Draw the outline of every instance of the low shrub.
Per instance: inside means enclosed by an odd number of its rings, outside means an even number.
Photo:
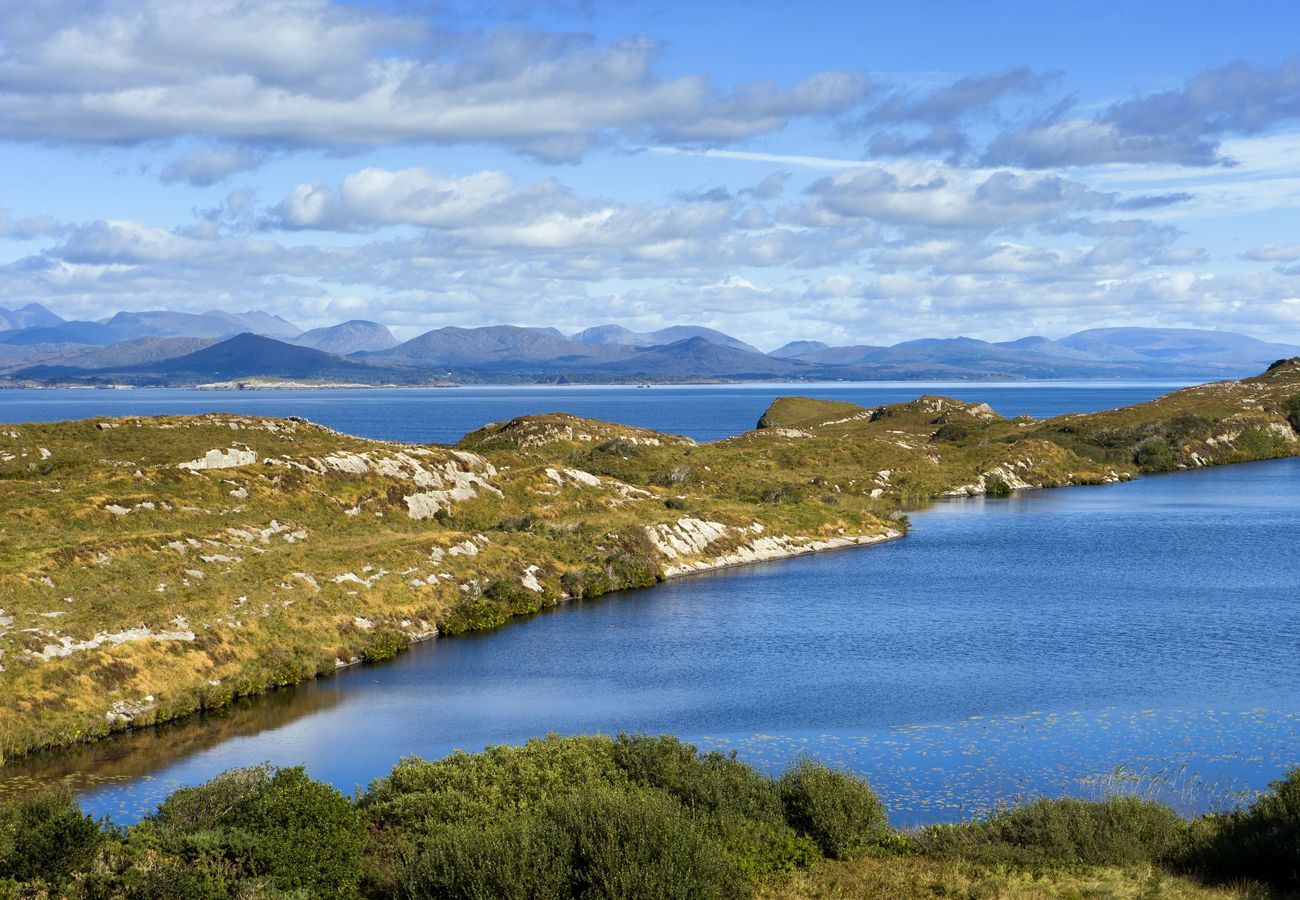
[[[656,473],[650,476],[649,483],[666,487],[673,487],[688,484],[695,480],[695,474],[692,467],[685,464],[680,464],[665,472]]]
[[[783,484],[765,489],[760,496],[760,502],[767,504],[786,504],[797,503],[802,500],[802,494],[795,485]]]
[[[1283,405],[1283,413],[1294,430],[1300,431],[1300,392],[1286,399]]]
[[[1296,890],[1300,885],[1300,768],[1295,768],[1277,781],[1246,810],[1202,819],[1193,827],[1191,843],[1181,860],[1184,865],[1207,877],[1222,881],[1253,880],[1267,883],[1281,889]]]
[[[617,437],[598,444],[593,448],[593,452],[626,459],[638,458],[645,455],[645,450],[639,445],[625,438]]]
[[[703,822],[705,830],[718,840],[729,858],[751,879],[760,879],[808,865],[821,855],[816,843],[793,830],[785,821],[784,808],[777,782],[731,756],[715,752],[699,754],[695,747],[670,736],[624,735],[614,740],[613,759],[633,784],[667,793]]]
[[[360,652],[361,658],[369,662],[376,662],[392,659],[409,646],[410,641],[402,632],[391,629],[382,629],[374,632],[369,635],[364,646]]]
[[[1152,438],[1141,443],[1134,452],[1132,457],[1134,464],[1144,469],[1155,471],[1172,469],[1176,464],[1174,450],[1167,441],[1157,438]]]
[[[746,891],[741,877],[675,800],[646,791],[626,792],[605,788],[566,797],[549,812],[561,837],[561,847],[569,852],[573,881],[568,896],[614,900],[640,898],[708,900],[743,896]]]
[[[516,580],[511,578],[498,578],[491,582],[483,592],[484,596],[503,606],[512,615],[522,615],[536,612],[542,608],[542,595],[536,591],[529,590]]]
[[[541,522],[533,513],[529,512],[516,516],[508,517],[501,520],[492,526],[492,530],[507,532],[532,532]]]
[[[546,900],[566,897],[572,877],[568,859],[558,853],[560,838],[551,824],[531,815],[504,818],[496,822],[447,825],[423,842],[420,850],[402,864],[396,878],[399,895],[416,900],[498,900]]]
[[[1261,428],[1249,428],[1242,431],[1234,443],[1238,449],[1253,459],[1257,459],[1284,456],[1289,454],[1289,448],[1283,438],[1273,431]]]
[[[1010,497],[1012,493],[1012,489],[1006,480],[998,476],[986,477],[984,484],[986,496],[992,498],[1001,498]]]
[[[493,745],[481,753],[458,752],[440,760],[403,759],[388,776],[374,782],[360,801],[360,808],[372,824],[383,828],[418,832],[442,824],[487,823],[541,808],[548,799],[567,792],[584,790],[596,783],[627,784],[613,760],[609,738],[552,736],[544,739],[532,739],[522,746]]]
[[[932,436],[930,440],[938,442],[954,442],[959,441],[967,436],[970,432],[970,428],[962,423],[944,423]]]
[[[789,767],[778,782],[787,821],[796,831],[811,838],[826,856],[837,859],[849,859],[887,840],[889,834],[886,810],[866,781],[847,772],[829,768],[818,762],[804,759]]]
[[[451,608],[438,622],[439,631],[446,635],[456,635],[473,631],[487,630],[501,626],[508,620],[509,614],[503,606],[484,596],[472,596],[463,599]]]
[[[9,878],[20,882],[37,879],[56,885],[92,860],[102,840],[100,826],[90,817],[82,813],[70,791],[51,788],[20,799],[0,808],[0,879]]]
[[[1187,823],[1167,806],[1130,797],[1120,797],[1098,802],[1067,798],[1036,801],[1018,808],[996,814],[983,821],[926,828],[914,836],[914,843],[921,851],[985,864],[1118,866],[1157,862],[1177,852],[1187,837]]]
[[[602,786],[559,796],[534,813],[488,823],[454,824],[439,830],[397,876],[400,894],[414,898],[533,898],[613,900],[725,900],[746,895],[747,884],[677,802],[652,792]]]
[[[237,862],[241,875],[265,880],[281,891],[300,890],[317,897],[354,897],[365,843],[365,825],[353,804],[332,786],[309,779],[302,767],[278,769],[259,767],[230,771],[201,786],[181,789],[170,796],[146,822],[137,839],[170,855],[199,862],[213,858]]]

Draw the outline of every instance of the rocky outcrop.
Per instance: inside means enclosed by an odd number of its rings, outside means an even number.
[[[251,449],[245,448],[215,449],[209,450],[204,456],[194,460],[178,464],[177,468],[196,471],[201,470],[212,470],[233,468],[255,464],[258,459],[257,453]]]
[[[822,537],[769,534],[759,522],[746,527],[736,527],[717,522],[684,517],[676,522],[647,527],[646,534],[659,553],[670,562],[663,568],[663,577],[668,578],[734,566],[787,558],[822,551],[878,543],[901,536],[901,532],[890,529],[879,533],[862,535],[840,534]]]

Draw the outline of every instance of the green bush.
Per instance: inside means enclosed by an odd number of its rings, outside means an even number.
[[[778,783],[787,821],[795,830],[813,839],[825,855],[837,859],[848,859],[886,841],[889,835],[886,812],[882,803],[865,781],[847,772],[831,769],[818,762],[803,759],[786,770]]]
[[[969,434],[970,430],[968,426],[962,424],[949,422],[942,425],[931,437],[931,441],[956,442],[964,438]]]
[[[700,820],[706,831],[720,842],[729,858],[750,878],[758,879],[806,866],[821,855],[815,842],[795,832],[786,822],[780,793],[776,782],[731,756],[715,752],[699,754],[695,747],[670,736],[620,735],[612,744],[615,763],[634,784],[669,794]]]
[[[561,838],[551,824],[531,815],[507,817],[491,823],[452,824],[443,827],[422,844],[422,848],[401,866],[396,881],[401,895],[415,900],[438,898],[453,900],[543,900],[566,897],[572,878],[568,859],[560,852]]]
[[[1163,429],[1175,443],[1182,444],[1192,439],[1205,435],[1213,429],[1216,421],[1207,417],[1189,413],[1183,413],[1172,417],[1163,423]]]
[[[592,900],[667,900],[695,898],[729,898],[743,896],[747,887],[740,876],[677,803],[651,792],[596,786],[578,793],[562,794],[536,813],[484,823],[452,824],[439,829],[397,876],[401,895],[416,898],[462,898],[478,900],[501,898],[588,898]]]
[[[782,484],[768,488],[762,492],[759,499],[763,504],[788,504],[801,502],[802,495],[797,487],[787,484]]]
[[[1283,406],[1283,413],[1287,418],[1292,427],[1296,430],[1300,432],[1300,393],[1297,393],[1286,400]]]
[[[461,600],[446,613],[438,623],[440,632],[446,635],[455,635],[475,631],[487,630],[501,626],[508,620],[509,614],[504,607],[488,598],[480,596],[472,596]]]
[[[684,464],[680,464],[665,472],[659,472],[651,475],[648,480],[651,484],[667,487],[674,487],[692,483],[695,479],[695,473],[691,466]]]
[[[592,737],[534,739],[519,747],[500,745],[475,754],[458,752],[440,760],[403,759],[387,777],[375,781],[360,801],[360,808],[372,823],[383,828],[419,832],[442,824],[463,823],[486,824],[541,808],[553,797],[603,783],[627,784],[613,761],[609,739]]]
[[[1012,489],[1005,479],[996,475],[985,478],[985,493],[987,497],[994,498],[1001,498],[1010,497],[1012,493]]]
[[[1282,438],[1274,432],[1261,428],[1249,428],[1242,431],[1235,442],[1237,448],[1253,459],[1267,458],[1283,456],[1288,454],[1289,448]]]
[[[50,789],[25,797],[0,808],[0,879],[11,878],[19,882],[40,879],[57,885],[73,872],[88,865],[93,858],[102,840],[101,830],[95,821],[81,811],[70,791],[63,789]]]
[[[593,452],[628,459],[637,458],[645,455],[645,450],[639,445],[625,438],[617,437],[598,444],[593,448]]]
[[[605,900],[710,900],[743,896],[747,892],[741,876],[675,800],[646,791],[626,792],[606,787],[567,796],[549,811],[571,861],[572,880],[568,896]]]
[[[914,843],[921,851],[986,864],[1025,865],[1053,864],[1107,866],[1157,862],[1177,852],[1187,837],[1187,823],[1167,806],[1130,797],[1119,797],[1100,802],[1071,799],[1044,799],[972,823],[925,828],[915,836]]]
[[[105,853],[91,871],[80,873],[78,896],[86,898],[113,898],[117,900],[220,900],[253,892],[258,889],[250,885],[248,891],[242,891],[239,867],[224,859],[184,859],[174,856],[163,855],[152,849],[140,846],[141,841],[129,840],[124,844],[115,846]]]
[[[607,558],[606,569],[609,578],[617,589],[650,587],[657,583],[660,577],[660,566],[653,557],[630,552],[618,552]]]
[[[410,641],[402,632],[391,629],[381,629],[370,635],[360,653],[361,658],[369,662],[376,662],[392,659],[409,646]]]
[[[1185,864],[1211,878],[1227,881],[1247,879],[1265,882],[1279,888],[1293,890],[1300,886],[1300,768],[1295,768],[1277,781],[1245,811],[1202,819],[1194,829],[1191,846],[1182,859]]]
[[[202,786],[180,789],[169,797],[149,819],[141,837],[163,851],[187,859],[227,859],[239,863],[243,875],[266,880],[279,890],[302,890],[319,897],[354,897],[366,838],[364,823],[352,803],[332,786],[310,780],[302,767],[279,769],[260,767],[230,771]]]
[[[484,596],[503,606],[511,615],[521,615],[536,612],[542,608],[542,595],[538,592],[530,590],[513,578],[499,578],[492,581],[484,591]]]
[[[1152,438],[1141,443],[1133,453],[1133,463],[1141,468],[1149,470],[1166,470],[1174,468],[1176,464],[1174,450],[1167,441],[1159,438]]]

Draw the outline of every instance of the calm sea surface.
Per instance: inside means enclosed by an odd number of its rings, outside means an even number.
[[[556,609],[489,634],[429,642],[395,660],[239,704],[219,716],[113,740],[72,754],[0,768],[0,791],[34,780],[68,778],[89,810],[127,820],[143,813],[177,785],[200,782],[230,767],[260,763],[299,764],[348,792],[387,772],[402,755],[434,756],[549,733],[671,732],[773,769],[804,752],[863,771],[884,795],[896,824],[958,819],[1018,797],[1066,792],[1089,796],[1136,776],[1188,811],[1214,806],[1232,792],[1262,787],[1300,759],[1300,459],[1140,479],[1130,484],[1025,493],[1009,499],[944,502],[914,514],[911,535],[890,544],[738,569]],[[474,409],[455,408],[470,394],[397,392],[387,413],[378,392],[305,396],[315,410],[282,395],[198,395],[169,392],[60,397],[45,418],[218,408],[307,416],[355,433],[447,440],[483,421],[539,408],[564,409],[707,437],[749,426],[779,387],[674,389],[485,389]],[[990,401],[1005,412],[1047,413],[1136,402],[1161,391],[1154,386],[962,386],[941,392]],[[800,392],[877,403],[940,391],[929,385],[801,387]],[[31,397],[0,398],[0,421],[31,408]]]
[[[752,428],[774,397],[796,395],[842,400],[873,406],[910,400],[927,393],[989,403],[1004,415],[1048,416],[1110,408],[1142,402],[1187,383],[1137,381],[1133,382],[949,383],[905,382],[658,386],[644,389],[626,386],[471,386],[443,389],[376,389],[272,391],[205,391],[170,389],[106,390],[0,390],[0,423],[67,420],[101,416],[152,415],[190,415],[224,410],[266,416],[300,416],[355,435],[391,440],[450,443],[482,425],[527,414],[561,412],[687,435],[699,440],[717,440]]]

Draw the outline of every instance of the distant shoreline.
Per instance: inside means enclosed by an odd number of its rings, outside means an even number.
[[[406,383],[313,382],[289,380],[262,382],[239,380],[193,384],[146,384],[24,383],[0,380],[0,391],[51,391],[56,390],[101,391],[162,390],[187,391],[347,390],[411,390],[457,388],[652,388],[778,386],[925,385],[946,386],[978,385],[989,386],[1078,385],[1121,386],[1133,384],[1152,384],[1179,387],[1219,381],[1232,381],[1234,377],[1205,375],[1198,378],[1168,376],[1106,378],[1014,379],[1001,377],[997,378],[969,379],[945,377],[856,380],[841,379],[713,379],[666,381],[490,381]]]

